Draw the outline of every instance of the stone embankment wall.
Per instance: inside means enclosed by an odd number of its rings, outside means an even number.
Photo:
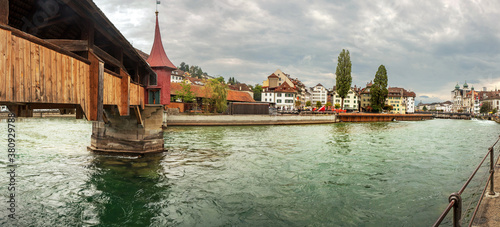
[[[233,125],[231,126],[248,125],[286,125],[309,124],[316,124],[335,123],[337,120],[336,115],[279,115],[275,116],[267,115],[169,115],[164,112],[164,122],[163,127],[170,126],[226,126]]]

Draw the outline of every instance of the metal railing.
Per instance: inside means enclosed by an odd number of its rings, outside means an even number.
[[[439,226],[444,219],[448,214],[453,207],[453,227],[461,226],[462,212],[462,199],[461,195],[465,190],[489,155],[490,159],[490,174],[480,198],[478,203],[474,211],[473,215],[469,224],[469,227],[471,226],[473,222],[488,186],[488,183],[490,186],[489,195],[495,195],[494,186],[494,177],[495,167],[494,148],[500,140],[500,136],[493,145],[489,148],[487,153],[467,181],[457,193],[452,193],[449,197],[449,203],[445,210],[440,216],[433,226]]]

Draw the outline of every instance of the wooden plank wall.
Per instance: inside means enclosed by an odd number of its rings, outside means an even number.
[[[86,101],[87,94],[84,89],[88,83],[89,65],[73,58],[11,34],[11,32],[6,30],[0,29],[0,81],[6,81],[0,85],[0,102],[35,103],[82,104],[82,109],[87,110],[88,108]]]
[[[144,96],[145,96],[144,92],[144,87],[141,86],[133,83],[131,83],[130,86],[130,105],[135,105],[139,106],[140,105],[143,109],[144,103]]]
[[[8,30],[0,29],[0,102],[23,103],[80,104],[88,120],[95,120],[97,95],[94,91],[97,85],[95,80],[91,79],[93,72],[91,65],[11,34]],[[119,77],[106,73],[104,75],[103,101],[105,105],[118,105],[121,115],[128,115],[129,105],[144,105],[144,87],[130,82],[130,76],[123,70]]]

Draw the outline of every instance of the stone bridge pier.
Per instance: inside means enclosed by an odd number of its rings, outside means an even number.
[[[103,121],[96,121],[92,122],[92,128],[91,145],[87,148],[94,152],[101,153],[133,155],[149,154],[154,153],[159,153],[164,151],[164,143],[162,126],[163,120],[163,105],[146,105],[142,111],[139,107],[134,107],[129,116],[120,116],[118,109],[116,107],[104,108]]]

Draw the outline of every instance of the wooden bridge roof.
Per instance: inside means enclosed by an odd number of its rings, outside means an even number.
[[[92,0],[0,0],[1,13],[8,16],[8,26],[41,39],[51,44],[55,44],[65,50],[69,51],[86,58],[85,52],[91,50],[100,58],[105,62],[105,67],[109,70],[116,72],[118,68],[124,69],[134,80],[143,84],[147,83],[147,75],[154,73],[149,65],[132,46],[129,42],[96,5]],[[2,26],[1,20],[5,21],[7,19],[0,16],[0,26]],[[8,10],[5,7],[8,3]]]

